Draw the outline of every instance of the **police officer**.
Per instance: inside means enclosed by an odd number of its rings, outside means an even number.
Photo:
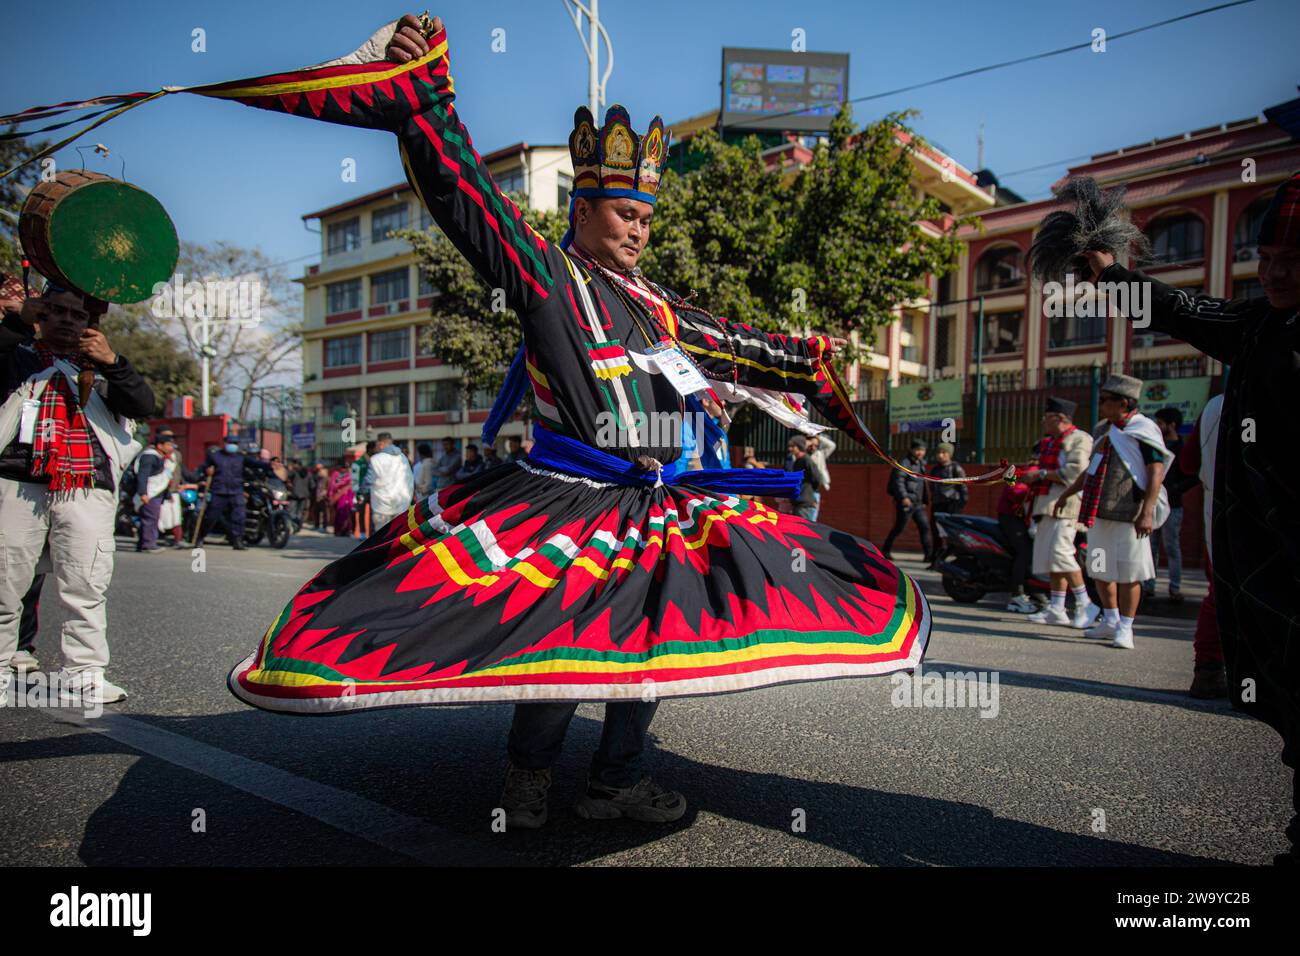
[[[245,455],[240,447],[238,435],[229,434],[225,437],[223,447],[209,450],[204,466],[208,479],[208,489],[211,495],[196,544],[200,547],[218,516],[224,517],[231,542],[236,550],[246,549],[243,539],[246,516],[246,504],[244,490],[244,475]]]

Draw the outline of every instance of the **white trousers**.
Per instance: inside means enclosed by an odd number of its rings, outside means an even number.
[[[55,593],[68,615],[61,634],[64,665],[70,672],[108,666],[106,594],[111,579],[115,553],[114,526],[117,501],[114,493],[100,489],[86,489],[62,495],[51,494],[45,485],[0,478],[0,668],[7,669],[17,646],[22,600],[34,577],[42,552],[48,546]]]

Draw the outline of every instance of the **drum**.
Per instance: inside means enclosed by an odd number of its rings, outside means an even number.
[[[128,304],[151,298],[155,284],[171,279],[178,259],[179,245],[174,225],[160,203],[154,197],[132,185],[98,173],[70,169],[33,187],[20,214],[19,231],[23,249],[33,268],[49,280],[107,302]]]

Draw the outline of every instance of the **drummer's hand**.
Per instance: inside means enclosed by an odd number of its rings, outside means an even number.
[[[113,365],[117,360],[117,356],[111,348],[102,332],[97,329],[89,328],[82,332],[79,343],[80,351],[98,365]]]
[[[45,311],[41,298],[30,297],[20,303],[14,302],[14,311],[17,311],[21,320],[34,328],[45,315]],[[6,303],[7,311],[9,303]]]
[[[661,470],[663,466],[658,460],[650,456],[642,456],[637,457],[636,463],[642,470],[648,472]]]
[[[430,48],[422,31],[419,19],[414,14],[406,14],[398,22],[398,27],[386,51],[387,58],[393,62],[405,63],[428,54]],[[440,17],[434,17],[432,21],[434,34],[440,31],[444,28]]]
[[[849,344],[848,340],[844,338],[827,336],[828,345],[826,351],[830,354],[835,354],[843,350]]]

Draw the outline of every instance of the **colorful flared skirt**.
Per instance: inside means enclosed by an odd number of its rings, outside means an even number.
[[[255,652],[231,671],[229,686],[242,701],[272,711],[317,714],[375,707],[492,702],[642,700],[723,693],[790,682],[885,674],[918,666],[931,629],[929,608],[919,588],[864,540],[747,499],[674,485],[651,488],[608,484],[523,463],[496,467],[409,509],[309,580],[272,623]]]

